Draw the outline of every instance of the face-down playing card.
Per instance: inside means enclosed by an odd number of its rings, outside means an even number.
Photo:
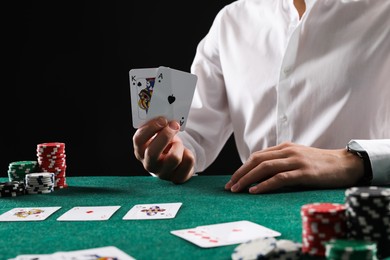
[[[186,72],[162,66],[158,69],[155,81],[155,85],[152,98],[150,104],[150,108],[146,117],[149,120],[158,116],[163,116],[170,120],[176,120],[180,125],[180,129],[182,132],[185,128],[197,81],[197,76],[193,74]]]

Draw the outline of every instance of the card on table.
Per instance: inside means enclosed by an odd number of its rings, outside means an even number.
[[[158,116],[163,116],[170,120],[176,120],[180,125],[180,131],[184,130],[195,90],[197,79],[197,75],[182,71],[173,69],[168,67],[161,66],[157,68],[141,69],[131,69],[129,73],[130,77],[131,96],[133,127],[137,128],[147,121]]]
[[[35,207],[33,208],[15,208],[8,211],[0,215],[0,221],[40,221],[44,220],[54,213],[56,211],[62,207]]]
[[[258,224],[248,221],[244,220],[242,221],[238,221],[215,224],[210,225],[200,226],[193,228],[178,230],[171,231],[171,234],[178,236],[201,247],[205,248],[229,245],[243,243],[250,240],[263,237],[276,237],[281,235],[281,233]]]
[[[166,203],[144,204],[139,204],[132,207],[123,218],[125,220],[158,219],[165,219],[174,218],[179,210],[182,204],[183,203],[177,202],[179,203]]]
[[[49,254],[22,254],[24,255],[19,255],[15,258],[14,258],[8,260],[54,260],[54,258]]]
[[[116,247],[114,246],[108,246],[106,247],[93,248],[89,249],[72,251],[62,252],[58,252],[51,254],[33,254],[29,255],[25,254],[24,255],[20,255],[11,260],[81,260],[104,259],[127,260],[133,260],[135,259]]]
[[[58,218],[56,219],[59,221],[92,221],[107,220],[121,207],[119,206],[84,206],[80,207],[74,207],[66,212]]]
[[[114,246],[108,246],[106,247],[95,248],[89,249],[81,250],[65,252],[58,252],[54,254],[53,255],[53,259],[64,260],[90,260],[94,259],[98,260],[100,259],[131,260],[135,260],[135,259],[116,247]]]

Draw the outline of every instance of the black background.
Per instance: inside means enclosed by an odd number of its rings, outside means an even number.
[[[3,70],[1,93],[1,133],[0,177],[6,177],[9,163],[13,161],[36,160],[36,144],[44,142],[62,142],[66,143],[67,165],[67,176],[118,175],[149,175],[133,155],[132,138],[134,131],[131,121],[130,94],[128,72],[131,68],[166,66],[180,70],[189,71],[198,43],[208,31],[217,12],[224,6],[232,1],[214,0],[190,1],[139,1],[78,1],[74,3],[58,1],[29,1],[12,4],[3,10],[7,17],[2,29],[3,63],[7,69]],[[222,152],[213,165],[206,170],[203,174],[232,174],[240,164],[232,135]]]

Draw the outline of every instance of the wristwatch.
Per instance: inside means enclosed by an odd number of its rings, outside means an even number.
[[[363,160],[364,166],[364,174],[357,184],[359,186],[367,186],[371,185],[371,183],[373,176],[371,164],[369,157],[367,153],[358,143],[354,141],[350,141],[347,146],[347,150],[352,153],[358,156]]]

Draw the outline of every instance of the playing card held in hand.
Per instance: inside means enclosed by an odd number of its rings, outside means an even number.
[[[182,132],[185,128],[197,81],[197,76],[187,72],[173,69],[168,67],[161,66],[157,68],[132,69],[129,71],[131,96],[132,119],[134,128],[138,128],[147,121],[159,116],[163,116],[170,120],[175,120],[181,125],[180,129]]]

